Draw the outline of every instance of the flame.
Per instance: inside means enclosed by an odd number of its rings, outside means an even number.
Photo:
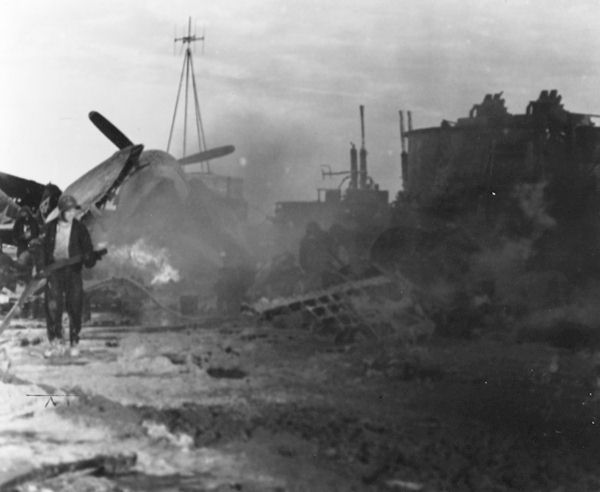
[[[169,257],[169,251],[165,248],[160,248],[147,244],[145,240],[141,238],[131,245],[123,246],[112,251],[110,256],[118,263],[124,265],[128,265],[132,267],[143,271],[151,276],[151,285],[158,285],[167,283],[172,281],[176,282],[180,280],[180,273],[170,264]]]

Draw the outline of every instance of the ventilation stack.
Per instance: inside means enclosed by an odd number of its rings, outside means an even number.
[[[359,189],[367,189],[367,179],[368,175],[367,170],[367,152],[365,146],[365,138],[364,115],[364,105],[360,105],[361,134],[360,164]]]
[[[358,153],[355,144],[351,142],[350,159],[350,189],[357,189],[358,175]]]

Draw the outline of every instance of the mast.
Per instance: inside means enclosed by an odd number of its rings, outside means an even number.
[[[204,35],[200,37],[191,33],[191,17],[188,18],[188,31],[187,36],[173,38],[175,43],[180,42],[185,46],[185,52],[174,109],[167,147],[167,153],[170,149],[183,85],[185,78],[183,129],[183,137],[182,158],[186,157],[187,153],[188,111],[190,100],[190,84],[193,98],[194,119],[199,153],[207,149],[205,137],[200,110],[196,80],[194,70],[191,46],[193,42],[200,41],[204,42]],[[205,172],[210,172],[210,165],[207,160]]]

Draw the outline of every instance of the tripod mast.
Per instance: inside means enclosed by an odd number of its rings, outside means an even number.
[[[194,108],[196,131],[198,143],[198,152],[206,151],[206,144],[199,103],[191,47],[192,42],[200,41],[204,42],[204,36],[199,37],[191,33],[191,17],[188,18],[188,35],[173,39],[175,43],[180,42],[185,46],[185,53],[174,109],[167,147],[169,153],[172,140],[184,79],[185,79],[184,109],[183,148],[182,158],[187,156],[187,144],[188,116],[190,81],[192,90]],[[209,162],[207,160],[205,172],[210,172]]]

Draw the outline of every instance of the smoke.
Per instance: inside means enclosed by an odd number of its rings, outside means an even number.
[[[300,121],[285,115],[268,115],[250,111],[249,112],[230,116],[229,121],[234,121],[225,128],[217,130],[218,134],[229,135],[235,140],[236,152],[236,162],[232,165],[217,163],[212,167],[216,172],[241,176],[244,180],[244,194],[251,207],[257,208],[267,215],[272,215],[276,201],[287,200],[316,200],[316,189],[321,179],[320,170],[321,164],[329,164],[334,169],[347,168],[345,148],[340,148],[340,159],[339,163],[323,162],[323,158],[335,143],[327,142],[324,130],[311,124],[308,119]],[[338,186],[336,181],[332,186]]]
[[[556,227],[556,220],[548,214],[544,194],[547,182],[517,184],[513,189],[512,198],[519,205],[507,219],[509,223],[500,228],[500,238],[497,229],[493,231],[485,248],[474,258],[472,269],[477,279],[487,279],[494,282],[496,296],[504,303],[527,303],[528,296],[520,288],[527,284],[529,288],[537,289],[531,282],[535,275],[530,270],[531,261],[537,253],[535,245],[537,240],[546,232]],[[542,293],[538,287],[537,292]],[[537,284],[537,280],[532,283]]]
[[[497,286],[504,286],[509,292],[512,280],[518,275],[525,270],[527,262],[532,253],[532,243],[530,239],[511,240],[504,238],[493,247],[487,248],[480,252],[474,259],[472,269],[477,272],[483,277],[487,277],[495,280]]]
[[[548,204],[546,198],[547,182],[518,184],[514,189],[512,197],[517,206],[509,213],[505,224],[492,230],[485,239],[485,246],[472,259],[468,281],[474,295],[478,294],[478,287],[486,284],[491,287],[493,301],[502,315],[507,328],[521,340],[538,341],[568,345],[575,345],[591,335],[598,327],[599,311],[597,299],[600,286],[591,273],[585,271],[585,259],[578,261],[582,254],[579,242],[573,240],[573,236],[579,233],[581,225],[569,224],[570,229],[566,229],[563,223],[548,213]],[[593,268],[589,264],[586,268],[591,272]]]
[[[547,182],[539,182],[537,183],[522,183],[515,186],[514,194],[517,198],[521,210],[526,218],[530,220],[534,225],[536,229],[541,231],[552,228],[556,226],[556,220],[548,214],[546,209],[545,192],[547,186]]]

